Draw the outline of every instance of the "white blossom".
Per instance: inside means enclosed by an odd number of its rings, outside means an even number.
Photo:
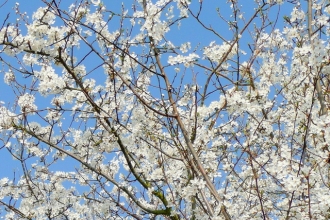
[[[92,3],[97,6],[98,5],[99,5],[101,1],[99,0],[91,0]]]
[[[22,112],[27,113],[31,113],[37,110],[37,106],[34,104],[35,98],[33,95],[29,94],[26,93],[26,94],[20,96],[18,100],[18,104],[20,107]]]
[[[51,4],[35,9],[33,13],[21,12],[22,2],[14,5],[14,13],[4,19],[0,33],[1,71],[5,85],[1,86],[0,119],[0,153],[5,159],[5,170],[0,177],[0,211],[5,219],[170,219],[228,219],[227,214],[232,219],[328,219],[330,206],[329,179],[330,148],[329,87],[329,7],[322,1],[312,3],[312,22],[307,19],[306,6],[297,1],[269,0],[215,2],[210,5],[207,1],[171,0],[106,1],[93,0],[74,4]],[[310,40],[308,33],[310,26],[313,31]]]

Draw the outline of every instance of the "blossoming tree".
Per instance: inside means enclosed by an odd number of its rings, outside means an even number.
[[[303,2],[278,0],[228,1],[151,0],[117,1],[94,1],[79,0],[69,6],[63,1],[43,0],[43,7],[36,9],[31,18],[28,13],[22,12],[18,3],[14,7],[17,16],[9,15],[1,22],[0,39],[1,49],[0,58],[2,75],[6,84],[6,94],[0,94],[0,101],[8,94],[15,95],[15,100],[2,102],[0,109],[1,154],[8,154],[7,161],[1,161],[1,169],[10,166],[11,159],[20,165],[11,176],[0,178],[0,213],[7,219],[257,219],[328,219],[330,215],[330,128],[330,119],[328,115],[329,83],[329,21],[330,7],[325,0]],[[18,17],[16,22],[9,22],[10,16]]]

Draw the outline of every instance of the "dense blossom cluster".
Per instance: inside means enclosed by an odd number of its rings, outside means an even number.
[[[16,14],[21,17],[13,24],[3,25],[0,31],[1,60],[4,83],[16,97],[15,102],[0,103],[1,150],[21,168],[11,176],[0,176],[0,214],[9,219],[150,219],[154,218],[181,219],[330,219],[330,118],[328,112],[330,87],[329,42],[329,20],[330,6],[323,1],[313,1],[312,16],[306,16],[307,7],[296,2],[280,0],[254,1],[254,9],[241,7],[241,1],[231,1],[227,3],[232,16],[221,13],[222,9],[215,9],[215,23],[225,21],[219,30],[204,21],[204,13],[211,15],[207,1],[192,2],[188,0],[130,1],[131,7],[120,4],[108,5],[100,1],[94,0],[64,8],[52,1],[37,9],[30,18],[15,5]],[[187,22],[198,29],[200,36],[213,36],[197,42],[192,35],[182,33]],[[284,6],[293,9],[283,16],[272,18],[273,11],[278,15]]]

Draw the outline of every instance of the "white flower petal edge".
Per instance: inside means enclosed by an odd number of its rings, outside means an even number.
[[[99,0],[91,0],[92,3],[97,6],[98,5],[99,5],[101,1]]]

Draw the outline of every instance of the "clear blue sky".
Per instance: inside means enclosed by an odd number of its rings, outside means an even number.
[[[189,41],[191,42],[192,50],[201,42],[200,50],[204,46],[208,46],[210,42],[215,41],[220,44],[221,40],[212,34],[204,34],[206,33],[203,28],[198,25],[193,19],[187,19],[182,21],[182,24],[179,31],[177,27],[173,27],[173,32],[168,33],[170,40],[176,45]],[[224,23],[220,23],[217,14],[216,8],[219,8],[220,14],[228,19],[231,15],[231,11],[226,3],[228,1],[210,0],[205,0],[204,8],[200,18],[204,23],[209,25],[222,34],[227,40],[231,40],[232,33]],[[22,12],[26,11],[31,20],[32,17],[32,13],[38,8],[45,4],[38,0],[19,0],[21,1],[8,0],[2,8],[0,8],[0,25],[9,12],[10,13],[9,22],[14,23],[17,18],[13,9],[15,2],[19,2],[21,11]],[[12,179],[14,170],[17,174],[21,174],[20,164],[12,160],[10,155],[4,150],[0,150],[0,161],[2,162],[0,166],[0,178],[6,176]],[[3,73],[0,73],[0,101],[3,101],[11,106],[15,101],[16,96],[8,85],[4,84],[3,79]],[[244,0],[243,3],[244,16],[249,19],[253,12],[254,5],[251,4],[252,0]],[[107,7],[109,9],[118,10],[121,6],[121,0],[104,0],[103,2]],[[68,159],[61,164],[56,168],[60,169],[73,171],[74,163]],[[289,15],[288,11],[290,7],[286,8],[281,7],[278,19],[279,24],[283,23],[283,15]],[[248,50],[247,44],[251,38],[244,36],[242,37],[245,42],[241,42],[242,49]],[[84,64],[90,68],[97,65],[90,60]],[[131,10],[130,3],[132,1],[124,1],[128,10]],[[69,5],[75,1],[62,1],[64,4]],[[44,105],[48,102],[39,101],[35,104]],[[277,17],[276,12],[270,16]],[[6,55],[0,54],[1,58]],[[281,28],[284,26],[280,25],[277,27]],[[1,67],[1,70],[6,70],[5,68]],[[0,5],[5,1],[1,0]],[[15,62],[16,62],[14,58],[10,58]],[[196,7],[192,10],[197,11]],[[188,81],[192,79],[184,79]],[[49,103],[50,99],[46,99]],[[199,33],[205,33],[202,35]]]
[[[215,37],[213,34],[207,34],[201,26],[191,19],[184,19],[180,28],[174,27],[172,31],[168,33],[169,38],[175,45],[179,45],[184,42],[190,41],[193,49],[200,43],[204,46],[208,46],[210,42],[215,41],[221,43],[220,39]],[[220,23],[218,17],[216,8],[218,8],[221,15],[227,18],[231,16],[231,11],[228,4],[225,4],[225,1],[205,0],[204,3],[203,13],[199,16],[203,22],[222,34],[227,40],[231,40],[232,33],[224,23]],[[29,16],[31,22],[32,14],[37,8],[45,5],[42,1],[36,0],[27,1],[23,0],[18,1],[12,0],[8,0],[0,9],[0,21],[1,25],[9,12],[9,18],[7,22],[15,23],[17,16],[15,13],[14,8],[15,2],[19,3],[21,12],[26,12]],[[3,73],[0,73],[0,101],[3,101],[7,104],[12,105],[15,101],[16,96],[8,85],[4,84],[3,80]],[[7,166],[7,169],[1,169],[0,177],[9,175],[9,177],[17,166],[8,156],[3,149],[0,155],[0,161],[7,161],[0,166]],[[248,19],[252,14],[254,5],[250,3],[253,1],[243,1],[243,6],[244,16]],[[107,8],[115,11],[119,9],[122,1],[114,0],[103,1]],[[279,24],[283,22],[283,14],[288,15],[289,8],[280,7]],[[241,43],[243,49],[247,51],[247,41],[249,41],[249,37],[243,36],[243,40],[246,41]],[[131,11],[131,1],[124,1],[127,9]],[[76,1],[62,1],[61,5],[66,5],[68,6]],[[86,67],[95,65],[94,64],[85,63]],[[47,104],[44,102],[37,102],[37,104],[42,105]],[[197,11],[198,7],[193,7],[193,11]],[[7,70],[0,66],[1,70]],[[4,3],[4,0],[2,0],[0,4]],[[14,58],[12,58],[13,62],[16,62]],[[276,17],[275,13],[271,16]],[[0,56],[5,56],[2,53]]]

